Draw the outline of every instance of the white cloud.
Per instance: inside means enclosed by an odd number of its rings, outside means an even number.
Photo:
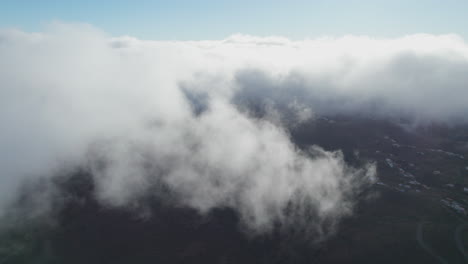
[[[5,205],[25,178],[49,174],[62,163],[92,166],[98,188],[97,195],[107,205],[126,206],[157,183],[167,184],[184,204],[206,212],[214,207],[229,206],[239,211],[248,227],[260,230],[270,227],[274,221],[286,221],[284,213],[287,208],[294,208],[294,212],[303,216],[307,214],[305,208],[314,214],[311,225],[320,226],[323,221],[337,220],[352,210],[353,196],[375,174],[373,166],[355,170],[345,164],[340,154],[327,152],[313,146],[310,154],[299,150],[291,142],[284,126],[290,124],[284,121],[305,122],[316,114],[367,114],[371,108],[373,113],[381,117],[405,115],[420,120],[466,121],[468,101],[468,46],[457,36],[414,35],[396,39],[376,39],[352,36],[295,41],[277,37],[265,38],[237,35],[224,40],[181,42],[144,41],[129,37],[113,38],[88,25],[54,24],[44,32],[33,34],[9,30],[0,31],[0,121],[2,128],[0,139],[0,201]],[[246,99],[261,105],[269,101],[268,118],[262,119],[251,117],[241,110],[247,104]],[[193,103],[199,104],[200,113],[193,114]]]

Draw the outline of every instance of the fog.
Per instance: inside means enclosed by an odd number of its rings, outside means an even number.
[[[97,187],[95,195],[104,206],[127,207],[158,185],[168,186],[180,204],[194,208],[203,213],[219,207],[229,207],[237,211],[246,227],[258,231],[269,230],[273,224],[291,221],[286,212],[320,230],[324,222],[335,222],[352,213],[356,195],[366,186],[375,180],[375,165],[369,164],[355,168],[345,163],[340,151],[328,152],[315,145],[303,151],[291,142],[288,128],[306,122],[314,122],[315,116],[341,114],[367,116],[375,118],[406,118],[418,123],[439,122],[454,124],[466,123],[468,114],[468,48],[464,40],[455,35],[438,36],[421,34],[391,39],[375,39],[363,36],[328,37],[297,41],[276,37],[261,37],[234,35],[223,40],[191,41],[155,41],[141,40],[127,36],[113,37],[90,25],[51,23],[40,33],[29,33],[13,29],[0,30],[0,196],[1,209],[7,208],[25,180],[52,176],[70,167],[84,167],[90,170]],[[260,108],[263,115],[255,114]]]

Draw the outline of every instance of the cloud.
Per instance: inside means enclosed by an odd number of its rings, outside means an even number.
[[[256,230],[268,230],[273,224],[291,221],[286,215],[295,215],[319,231],[325,223],[336,223],[342,216],[352,213],[355,195],[375,178],[375,168],[371,163],[359,169],[346,165],[340,152],[326,152],[316,145],[301,151],[290,141],[288,127],[313,120],[315,115],[342,113],[364,115],[371,113],[381,118],[406,117],[429,121],[466,122],[467,108],[468,49],[463,40],[456,36],[417,35],[394,39],[376,39],[352,36],[295,41],[277,37],[267,38],[237,35],[224,40],[204,41],[144,41],[129,37],[111,37],[90,25],[72,25],[55,23],[39,34],[10,30],[0,30],[0,121],[2,128],[0,139],[0,201],[4,209],[25,180],[54,174],[60,168],[77,166],[86,167],[92,172],[96,186],[96,195],[103,204],[110,206],[128,206],[159,183],[168,186],[181,204],[206,212],[216,207],[230,207],[238,211],[246,227]]]

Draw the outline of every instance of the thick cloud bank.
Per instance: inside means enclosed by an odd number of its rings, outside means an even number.
[[[451,35],[443,36],[417,35],[389,40],[350,36],[336,39],[328,38],[298,41],[275,37],[265,38],[237,35],[224,40],[187,42],[145,41],[127,37],[112,38],[91,26],[54,24],[42,33],[27,33],[15,30],[0,30],[0,163],[0,203],[5,206],[25,179],[52,174],[59,168],[70,166],[84,166],[90,169],[97,185],[96,195],[103,204],[114,206],[128,206],[160,183],[168,187],[181,203],[204,212],[216,207],[231,207],[238,211],[248,227],[260,230],[268,229],[276,222],[290,221],[286,216],[295,215],[319,228],[323,222],[334,222],[351,211],[354,197],[362,187],[372,181],[376,170],[371,164],[362,168],[352,168],[345,164],[339,152],[327,152],[315,146],[306,151],[299,150],[289,139],[287,127],[312,120],[315,114],[371,114],[378,117],[403,117],[423,121],[465,122],[468,115],[468,47],[460,38]]]

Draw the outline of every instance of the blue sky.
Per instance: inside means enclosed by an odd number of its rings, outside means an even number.
[[[114,36],[129,35],[145,39],[172,39],[183,40],[220,39],[235,33],[242,33],[262,36],[269,35],[280,35],[295,39],[312,38],[325,35],[338,36],[347,34],[368,35],[378,37],[392,37],[415,33],[430,33],[435,34],[456,33],[468,40],[468,0],[394,0],[390,1],[374,0],[345,0],[311,1],[299,0],[282,1],[274,0],[267,1],[261,0],[211,1],[207,0],[191,1],[172,0],[168,1],[137,1],[109,0],[95,1],[85,0],[77,1],[29,0],[0,0],[0,28],[13,27],[28,31],[40,31],[49,21],[78,22],[85,22],[100,28]]]

